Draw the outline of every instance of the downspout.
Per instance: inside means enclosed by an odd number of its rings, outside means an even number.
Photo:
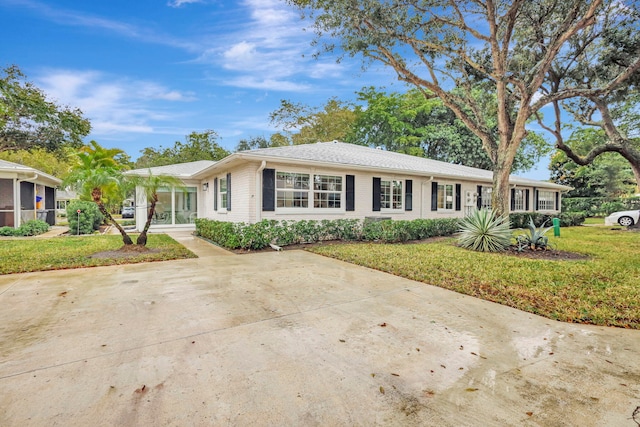
[[[262,172],[266,167],[266,162],[264,159],[261,164],[256,173],[255,204],[256,202],[256,223],[261,221],[261,215],[262,207],[261,203],[262,199]]]

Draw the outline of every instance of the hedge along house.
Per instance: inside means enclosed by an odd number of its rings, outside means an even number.
[[[11,162],[0,160],[0,227],[7,226],[16,228],[29,220],[40,219],[45,221],[50,225],[55,225],[56,207],[55,188],[61,184],[61,180],[38,170],[30,167]]]
[[[206,167],[192,163],[170,166],[181,173],[172,175],[182,179],[193,192],[197,200],[197,217],[223,221],[255,223],[263,219],[288,220],[314,220],[348,218],[381,218],[402,219],[462,217],[475,208],[491,208],[492,172],[413,156],[334,141],[321,143],[260,149],[235,153]],[[560,212],[561,192],[571,190],[568,186],[511,176],[511,211],[553,213]],[[138,198],[137,205],[143,208],[138,211],[137,228],[141,229],[146,218],[144,199]],[[153,173],[160,173],[162,168],[152,168]],[[175,216],[179,214],[180,206],[176,206]],[[141,170],[129,172],[139,174]]]

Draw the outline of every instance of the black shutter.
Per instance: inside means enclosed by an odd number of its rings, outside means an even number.
[[[534,211],[538,211],[539,209],[539,192],[534,186]]]
[[[381,209],[381,178],[373,177],[373,182],[372,205],[372,210],[375,211],[380,211]]]
[[[515,210],[515,189],[511,189],[510,195],[511,194],[510,206],[510,210],[513,211]]]
[[[477,209],[481,209],[482,207],[482,187],[483,186],[479,185],[477,187]]]
[[[559,201],[559,192],[556,192],[555,195],[555,210],[560,210]]]
[[[529,211],[530,205],[530,200],[529,202],[530,195],[530,191],[531,190],[527,189],[525,191],[525,210],[528,211]]]
[[[437,211],[438,207],[438,183],[434,181],[433,180],[431,187],[431,210],[433,211]]]
[[[412,211],[412,180],[406,180],[405,183],[405,210],[408,211]]]
[[[227,211],[231,211],[231,173],[227,173],[226,180],[227,178]]]
[[[275,211],[275,169],[267,169],[263,169],[262,184],[262,211]]]
[[[355,211],[355,175],[346,175],[346,211]]]
[[[461,209],[461,184],[456,184],[455,187],[455,209],[456,211],[460,211]]]
[[[215,178],[214,181],[214,211],[217,211],[218,207],[218,178]]]

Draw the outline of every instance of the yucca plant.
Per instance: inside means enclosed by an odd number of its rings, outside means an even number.
[[[484,209],[479,210],[475,210],[470,214],[460,221],[460,234],[458,237],[458,244],[464,248],[482,252],[500,252],[506,250],[511,244],[512,233],[510,229],[510,224],[508,216],[496,216],[495,211]]]
[[[549,247],[548,238],[545,234],[554,226],[545,229],[543,228],[546,223],[546,221],[542,224],[540,228],[537,228],[532,218],[530,218],[528,228],[529,234],[518,235],[516,239],[518,247],[518,251],[521,251],[525,249],[539,250],[545,250]]]

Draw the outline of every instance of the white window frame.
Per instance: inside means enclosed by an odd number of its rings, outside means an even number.
[[[310,195],[311,180],[312,174],[303,172],[276,171],[276,180],[275,191],[276,209],[290,210],[295,209],[307,211],[312,205]],[[303,204],[306,202],[306,206],[295,206],[296,202]],[[280,198],[281,193],[284,195],[290,195],[291,197]],[[286,206],[287,202],[291,202],[292,206]],[[284,186],[278,186],[284,180]],[[306,188],[304,186],[306,177]],[[282,201],[283,206],[279,206]]]
[[[343,209],[344,193],[344,177],[340,175],[318,174],[313,174],[313,209],[317,209],[336,210]],[[323,199],[326,194],[326,200],[321,200]],[[323,204],[327,206],[318,206]]]
[[[486,186],[482,186],[481,189],[481,209],[486,209],[491,210],[492,208],[492,194],[493,190],[492,187]]]
[[[551,211],[556,210],[555,201],[556,199],[554,191],[542,190],[538,190],[538,210],[545,211]]]
[[[380,185],[380,205],[381,211],[395,212],[396,211],[402,211],[404,207],[404,196],[403,189],[405,184],[403,180],[395,179],[381,178]]]
[[[515,188],[513,194],[514,199],[513,204],[514,208],[513,211],[516,212],[522,212],[526,210],[526,190],[524,189],[519,189]]]
[[[455,184],[451,183],[438,183],[437,188],[437,211],[454,211],[455,207]],[[451,201],[447,200],[447,189],[449,186],[451,189]],[[443,198],[441,199],[440,195],[441,191],[441,187],[443,191]],[[452,207],[446,207],[450,201]],[[441,206],[441,201],[444,202]]]
[[[227,178],[226,175],[218,178],[218,185],[219,209],[225,211],[227,210],[228,202],[227,196],[228,194]]]
[[[329,172],[304,171],[285,169],[275,171],[275,204],[276,212],[301,214],[302,213],[344,213],[346,209],[346,176]],[[307,206],[284,206],[288,204],[295,205],[297,197],[302,205],[305,201]],[[284,193],[288,193],[289,197],[283,198]],[[284,183],[285,179],[290,181]]]

